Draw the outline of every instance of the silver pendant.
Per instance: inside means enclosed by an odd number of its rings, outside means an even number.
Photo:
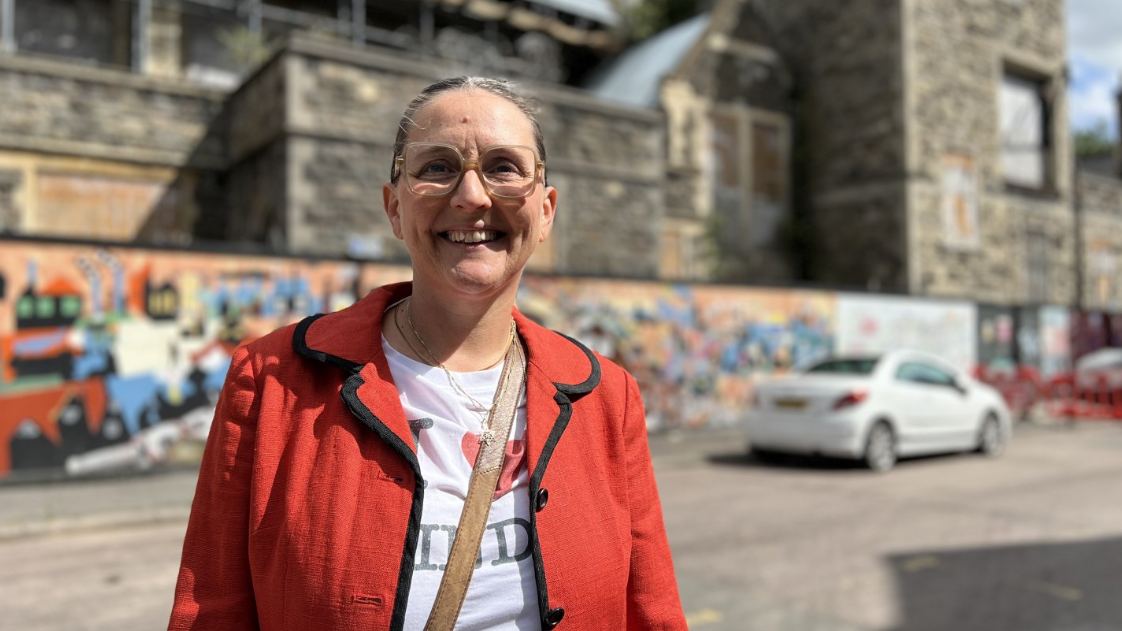
[[[480,437],[480,441],[483,445],[488,446],[495,438],[494,432],[489,429],[483,431]]]

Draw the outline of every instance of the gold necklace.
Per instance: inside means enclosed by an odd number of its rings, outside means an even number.
[[[395,313],[395,324],[412,351],[419,357],[426,354],[431,362],[442,369],[453,388],[469,400],[475,406],[475,410],[481,417],[481,427],[480,442],[487,446],[495,438],[494,433],[487,424],[493,410],[497,403],[497,392],[490,406],[486,406],[466,391],[453,376],[450,370],[436,358],[422,336],[418,332],[411,318],[411,296],[402,307],[405,312],[406,319],[413,334],[423,347],[423,355],[412,342],[401,326],[399,319]],[[516,327],[512,317],[510,335],[507,346],[504,352],[504,359],[508,353],[510,348],[514,341]]]

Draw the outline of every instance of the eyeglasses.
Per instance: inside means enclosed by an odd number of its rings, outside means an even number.
[[[535,150],[527,146],[511,145],[494,146],[484,150],[477,160],[467,161],[455,146],[442,143],[407,143],[402,154],[395,159],[395,176],[404,176],[409,191],[415,195],[433,197],[447,196],[457,188],[468,169],[477,171],[488,194],[495,197],[512,199],[523,198],[534,192],[540,171],[544,170],[545,162],[538,160]]]

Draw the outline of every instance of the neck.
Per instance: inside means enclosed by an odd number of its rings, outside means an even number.
[[[391,336],[386,337],[396,349],[425,363],[432,363],[434,359],[449,370],[464,372],[483,370],[502,362],[510,342],[512,310],[514,305],[514,292],[484,303],[458,302],[451,304],[437,299],[415,286],[413,296],[390,311],[386,329],[406,337],[404,347],[400,349]],[[398,328],[395,319],[402,324],[403,331]],[[410,348],[409,341],[417,348]]]

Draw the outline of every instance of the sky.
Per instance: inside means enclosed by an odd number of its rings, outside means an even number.
[[[1118,137],[1118,117],[1116,101],[1122,69],[1122,0],[1066,0],[1068,57],[1071,73],[1069,89],[1069,107],[1071,128],[1078,130],[1092,128],[1100,120],[1106,121],[1112,137]]]

